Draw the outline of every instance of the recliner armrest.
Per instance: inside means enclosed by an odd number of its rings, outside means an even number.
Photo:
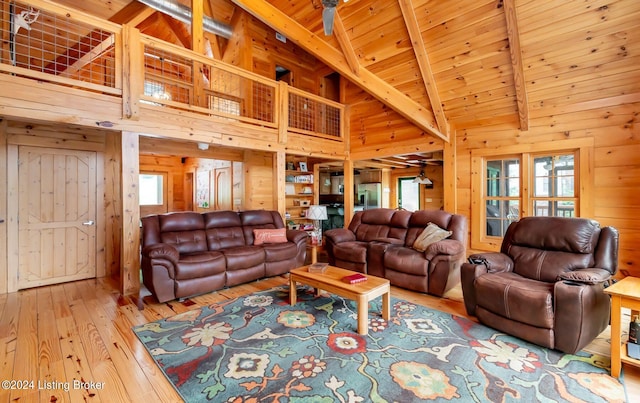
[[[487,262],[487,268],[489,272],[509,272],[513,271],[514,263],[512,259],[507,255],[502,253],[496,252],[491,252],[487,253],[473,254],[469,256],[470,259],[473,258],[485,259]]]
[[[424,253],[427,260],[432,260],[435,256],[440,255],[446,255],[453,256],[464,252],[465,249],[463,243],[459,241],[451,239],[445,239],[428,245]]]
[[[574,283],[592,284],[598,284],[606,282],[611,278],[611,273],[605,269],[595,268],[589,268],[585,269],[581,269],[567,272],[563,273],[558,276],[558,280]]]
[[[170,261],[175,264],[177,264],[179,260],[179,253],[177,249],[173,246],[169,244],[161,243],[144,247],[142,254],[147,257],[153,259],[166,259]]]
[[[335,244],[343,242],[355,241],[355,234],[349,230],[344,228],[335,228],[337,229],[332,229],[324,232],[324,236],[328,239]]]
[[[286,234],[287,240],[296,244],[301,243],[299,242],[306,241],[307,237],[308,239],[308,234],[304,231],[300,230],[286,230]]]

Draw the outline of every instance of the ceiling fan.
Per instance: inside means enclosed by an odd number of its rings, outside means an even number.
[[[334,21],[335,17],[336,9],[339,0],[322,0],[323,9],[322,16],[324,32],[326,36],[332,35]]]

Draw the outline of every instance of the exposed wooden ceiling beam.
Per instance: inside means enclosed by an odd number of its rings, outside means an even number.
[[[416,102],[365,68],[360,68],[360,75],[354,74],[344,56],[340,51],[334,48],[272,5],[265,1],[247,0],[231,0],[236,4],[278,32],[282,32],[285,36],[345,77],[424,131],[446,142],[450,141],[449,137],[442,133],[435,125],[434,118],[432,112]]]
[[[106,52],[111,49],[115,42],[115,38],[113,34],[108,37],[103,41],[86,53],[63,71],[60,74],[60,76],[68,77],[80,71],[83,67],[92,62],[96,59],[100,57]]]
[[[135,27],[144,21],[156,12],[157,11],[145,5],[145,9],[140,10],[135,14],[127,16],[130,18],[125,22],[125,23],[129,24]],[[134,2],[132,3],[136,3],[138,2]]]
[[[449,125],[446,118],[431,67],[429,59],[418,23],[412,0],[399,0],[399,3],[405,23],[408,31],[419,68],[439,129],[448,136],[449,134]]]
[[[526,131],[529,130],[529,114],[528,95],[526,89],[524,73],[524,69],[521,50],[515,5],[515,0],[504,0],[504,6],[509,44],[512,64],[520,124],[520,130]]]
[[[155,10],[153,10],[147,6],[137,1],[132,1],[111,17],[110,16],[109,21],[119,24],[130,24],[134,26],[138,25],[141,22],[155,12]],[[140,18],[145,15],[147,16],[141,20]],[[151,13],[148,12],[151,10]]]
[[[334,24],[333,31],[347,61],[350,67],[352,72],[358,77],[360,73],[360,64],[358,60],[357,56],[352,46],[349,36],[348,36],[340,16],[336,13],[334,20]]]

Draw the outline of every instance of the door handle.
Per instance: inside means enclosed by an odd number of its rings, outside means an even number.
[[[87,221],[83,222],[82,226],[83,225],[88,226],[91,226],[95,224],[96,223],[92,220]]]
[[[4,223],[6,221],[4,219],[0,219],[0,223]]]

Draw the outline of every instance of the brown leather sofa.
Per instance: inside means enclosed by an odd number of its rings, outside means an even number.
[[[189,212],[180,212],[142,217],[142,271],[144,284],[161,302],[200,294],[266,277],[282,274],[303,265],[305,260],[307,232],[295,230],[285,230],[286,238],[277,243],[254,244],[254,230],[285,228],[282,218],[277,211],[255,210],[242,212],[228,211],[214,211],[205,213]]]
[[[465,244],[467,236],[467,222],[465,216],[452,214],[441,210],[422,210],[414,212],[381,208],[356,212],[348,228],[325,230],[325,246],[330,264],[340,267],[389,279],[391,284],[408,289],[440,296],[459,282],[459,267],[465,257]],[[452,233],[449,238],[433,243],[423,252],[412,248],[416,239],[430,222]]]
[[[608,281],[617,271],[618,249],[618,232],[612,227],[600,227],[596,221],[582,218],[540,217],[525,217],[509,226],[502,243],[500,253],[496,252],[470,255],[470,259],[485,259],[484,263],[464,263],[461,269],[461,278],[465,305],[468,314],[476,316],[480,322],[501,331],[542,346],[572,354],[586,346],[609,325],[610,299],[603,291]]]

